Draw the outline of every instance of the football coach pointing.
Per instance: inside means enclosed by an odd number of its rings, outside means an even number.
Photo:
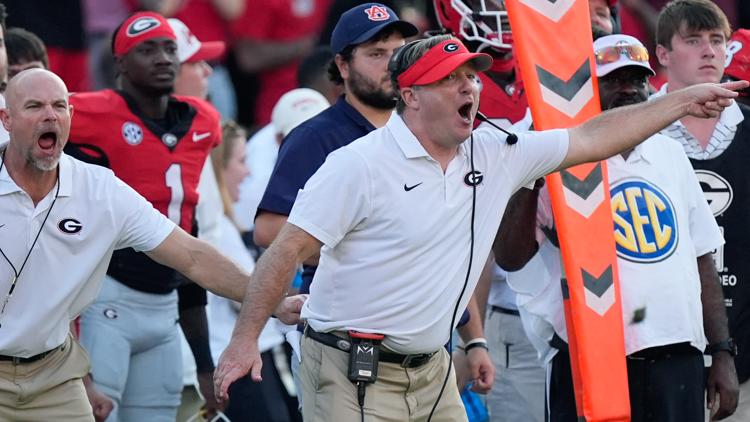
[[[18,74],[10,81],[6,93],[7,108],[0,110],[3,127],[10,133],[10,142],[0,153],[0,317],[0,420],[94,421],[81,379],[89,370],[88,360],[81,347],[69,336],[69,323],[95,298],[114,249],[129,247],[145,252],[154,259],[181,272],[209,290],[236,300],[242,299],[249,276],[205,243],[190,236],[157,211],[142,197],[114,176],[110,170],[80,162],[62,153],[69,134],[72,112],[66,87],[59,77],[45,70],[33,69]],[[289,298],[279,310],[285,320],[294,320],[295,299]]]
[[[516,145],[505,143],[506,135],[493,129],[472,129],[479,102],[478,73],[491,66],[489,55],[470,53],[457,39],[441,36],[409,43],[391,57],[392,79],[400,94],[396,111],[385,126],[332,153],[299,194],[285,227],[258,263],[245,299],[252,307],[243,306],[230,346],[225,350],[215,374],[216,392],[224,399],[229,384],[249,371],[257,380],[261,365],[256,336],[280,299],[297,265],[320,249],[320,263],[302,314],[308,324],[302,350],[301,375],[305,400],[303,412],[306,421],[358,420],[361,411],[380,421],[426,420],[440,393],[440,382],[450,368],[444,345],[455,322],[450,320],[460,296],[459,311],[465,307],[476,283],[511,193],[537,178],[580,163],[601,160],[634,146],[681,116],[715,117],[737,94],[729,89],[741,89],[749,83],[697,85],[651,102],[609,111],[575,128],[520,134]],[[383,334],[376,380],[367,386],[363,407],[359,388],[351,382],[349,355],[357,342],[377,341]],[[433,416],[432,421],[467,420],[456,388],[446,388]]]

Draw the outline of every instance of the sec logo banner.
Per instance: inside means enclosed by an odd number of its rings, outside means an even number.
[[[629,261],[646,263],[662,261],[670,256],[676,248],[678,240],[677,220],[673,205],[667,196],[657,187],[643,180],[631,180],[621,181],[611,187],[611,200],[615,227],[614,232],[616,243],[616,249],[618,256]]]

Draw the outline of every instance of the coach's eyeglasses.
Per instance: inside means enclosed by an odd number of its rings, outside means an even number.
[[[634,61],[645,63],[649,61],[649,55],[647,49],[640,45],[615,45],[617,46],[608,47],[595,51],[596,64],[603,65],[618,61],[623,55]]]

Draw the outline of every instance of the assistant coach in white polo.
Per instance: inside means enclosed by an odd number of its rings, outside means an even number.
[[[473,131],[474,175],[471,169],[471,138],[474,118],[479,105],[479,73],[492,64],[489,55],[469,53],[457,39],[444,36],[409,43],[391,58],[392,79],[401,92],[397,109],[386,126],[332,153],[300,193],[285,227],[258,263],[246,296],[255,306],[243,307],[229,348],[224,353],[215,374],[216,390],[224,399],[229,383],[250,371],[257,379],[261,362],[255,339],[281,296],[297,264],[320,249],[320,264],[302,314],[314,332],[340,336],[348,330],[385,334],[382,353],[432,355],[419,367],[381,361],[377,381],[367,387],[364,410],[370,420],[426,420],[448,368],[447,354],[443,348],[456,321],[450,321],[469,264],[473,185],[476,185],[473,263],[466,293],[462,296],[459,311],[465,307],[478,278],[510,195],[522,186],[550,172],[584,162],[600,160],[633,146],[679,117],[688,114],[704,117],[717,115],[737,94],[728,90],[747,85],[701,85],[649,103],[613,110],[575,128],[523,134],[515,145],[506,144],[506,134],[484,127]],[[356,388],[347,380],[347,354],[336,347],[322,344],[309,329],[303,343],[301,374],[305,399],[303,414],[306,421],[360,420]],[[454,381],[449,381],[432,421],[467,420]]]
[[[45,70],[34,69],[20,73],[11,80],[6,91],[7,108],[0,109],[3,126],[10,134],[10,142],[0,153],[0,317],[0,420],[57,421],[94,421],[81,379],[89,370],[88,358],[69,332],[69,323],[95,298],[114,249],[132,247],[173,268],[217,294],[238,300],[242,298],[249,276],[205,243],[190,236],[153,208],[146,200],[104,168],[83,163],[61,153],[69,134],[72,111],[64,83],[54,74]],[[295,299],[280,308],[285,319],[293,316]]]

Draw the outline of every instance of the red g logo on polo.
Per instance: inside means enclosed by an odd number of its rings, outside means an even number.
[[[152,17],[146,16],[135,20],[127,27],[126,34],[129,37],[136,37],[153,29],[158,27],[161,24],[158,20]]]
[[[389,20],[390,16],[387,9],[383,6],[374,5],[364,11],[368,15],[368,19],[372,21],[382,21]]]

